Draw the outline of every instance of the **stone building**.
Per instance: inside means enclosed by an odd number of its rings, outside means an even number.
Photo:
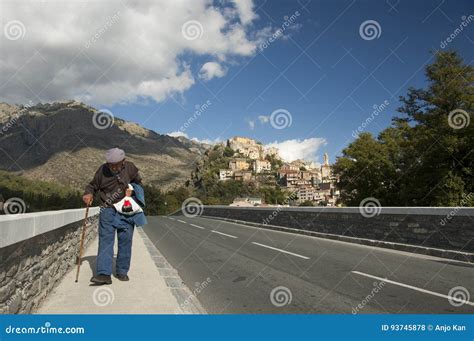
[[[252,172],[250,171],[235,171],[233,175],[234,180],[241,181],[248,181],[252,180]]]
[[[244,137],[237,137],[237,136],[228,140],[227,145],[235,151],[249,158],[254,159],[259,159],[263,157],[263,146],[253,139],[248,138]]]
[[[220,169],[219,172],[219,180],[225,180],[232,179],[233,177],[233,171],[230,169]]]
[[[234,159],[230,161],[229,162],[229,168],[232,170],[248,170],[250,165],[249,164],[245,159]]]
[[[321,174],[322,180],[326,180],[331,178],[332,176],[331,168],[329,164],[329,158],[327,153],[325,153],[324,156],[324,161],[322,166],[321,167]]]
[[[271,171],[271,164],[269,161],[265,160],[254,160],[253,163],[253,171],[258,174],[258,173],[267,172]]]

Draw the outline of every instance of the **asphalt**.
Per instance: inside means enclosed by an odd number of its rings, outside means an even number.
[[[460,314],[474,313],[474,297],[467,298],[469,294],[474,295],[474,264],[344,242],[258,228],[204,217],[161,216],[149,218],[149,224],[143,228],[149,238],[196,296],[208,313],[336,313],[355,314],[414,313]]]

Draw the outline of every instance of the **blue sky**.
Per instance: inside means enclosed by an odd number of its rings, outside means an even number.
[[[211,101],[209,108],[185,131],[188,136],[200,139],[225,139],[234,135],[250,136],[266,143],[293,139],[324,138],[327,142],[318,155],[327,150],[332,161],[353,138],[352,133],[373,111],[373,105],[380,105],[387,100],[389,104],[365,130],[375,134],[389,125],[399,103],[398,96],[405,94],[409,86],[421,87],[425,85],[424,65],[432,60],[431,50],[440,49],[440,44],[462,23],[462,17],[474,13],[474,3],[469,1],[456,1],[456,5],[444,3],[437,9],[440,1],[400,1],[392,7],[385,1],[280,1],[256,2],[258,18],[256,25],[270,25],[277,27],[285,21],[284,17],[299,12],[294,29],[289,30],[289,38],[276,40],[267,48],[231,67],[225,77],[196,84],[182,95],[158,104],[117,106],[108,109],[124,118],[135,121],[161,133],[177,131],[193,113],[196,105]],[[458,51],[467,63],[474,59],[474,22],[447,47]],[[257,116],[270,114],[281,107],[292,115],[292,126],[282,129],[275,129],[269,124],[261,124]],[[359,34],[360,24],[367,20],[375,20],[381,25],[381,36],[377,39],[364,41]],[[187,56],[196,72],[204,59]],[[255,128],[251,129],[249,121],[255,121]],[[151,117],[150,112],[157,110]]]
[[[212,103],[184,132],[187,136],[201,140],[223,140],[236,135],[249,136],[266,144],[297,140],[281,145],[289,154],[322,161],[322,154],[327,151],[332,163],[345,146],[355,138],[351,135],[372,112],[374,105],[388,104],[364,130],[376,134],[389,125],[399,103],[398,96],[406,94],[408,86],[421,87],[425,85],[424,66],[432,61],[431,51],[440,49],[440,44],[474,12],[474,1],[344,0],[330,1],[286,0],[258,1],[242,0],[241,6],[223,1],[211,2],[202,0],[202,7],[188,5],[185,9],[172,8],[178,15],[171,15],[181,27],[183,21],[198,19],[204,28],[202,35],[190,45],[174,48],[174,44],[183,40],[179,29],[172,31],[169,25],[150,26],[141,34],[136,34],[129,48],[127,42],[121,42],[121,54],[137,60],[136,69],[150,60],[158,60],[167,54],[169,45],[176,68],[174,74],[187,73],[187,85],[154,97],[136,95],[131,101],[122,93],[124,100],[90,101],[98,109],[108,109],[118,117],[135,122],[163,134],[175,132],[193,115],[197,105]],[[112,70],[125,77],[134,70],[127,65],[116,69],[111,63],[116,57],[109,52],[103,64],[98,51],[104,51],[113,39],[112,34],[125,34],[120,25],[125,25],[130,30],[132,20],[127,9],[122,11],[116,24],[103,34],[102,40],[95,42],[97,50],[87,46],[86,54],[90,63],[98,66],[97,74],[104,70],[99,82],[107,78],[116,83],[123,80],[113,75]],[[242,32],[258,49],[245,49],[245,41],[240,40],[227,46],[225,52],[214,53],[213,48],[219,41],[211,41],[209,14],[203,10],[213,6],[230,22],[242,22]],[[446,48],[457,50],[468,64],[474,60],[474,20],[471,20]],[[291,125],[282,129],[275,129],[268,120],[273,111],[283,109],[291,115]],[[375,39],[363,39],[360,33],[361,24],[369,20],[375,21],[378,26]],[[293,15],[293,19],[280,37],[263,48],[261,44]],[[35,92],[42,99],[64,99],[59,86],[55,93],[48,89]],[[217,66],[209,80],[199,75],[201,68],[210,62]],[[153,42],[153,29],[165,31],[166,37]],[[158,46],[144,56],[139,52],[152,42]],[[53,73],[53,84],[67,78]],[[235,17],[226,13],[233,8],[239,8]],[[96,92],[107,93],[109,88],[94,88]],[[33,24],[31,17],[25,24],[27,31]],[[36,91],[33,80],[28,88]],[[96,80],[87,87],[98,84]],[[170,0],[166,6],[174,6]],[[167,79],[171,76],[159,74]],[[46,54],[48,50],[39,50]]]

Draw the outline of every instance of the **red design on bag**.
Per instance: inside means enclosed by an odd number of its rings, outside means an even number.
[[[132,206],[130,200],[124,200],[124,203],[122,207],[122,212],[131,212],[132,210]]]

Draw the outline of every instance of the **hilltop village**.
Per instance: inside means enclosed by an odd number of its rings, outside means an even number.
[[[245,137],[234,137],[226,141],[226,150],[230,151],[231,157],[226,168],[219,169],[219,181],[236,180],[246,182],[273,183],[290,193],[288,205],[323,206],[335,206],[340,193],[336,188],[336,179],[333,175],[327,152],[323,157],[323,163],[320,165],[310,161],[300,160],[285,162],[280,156],[277,148],[272,147],[266,148],[260,143],[253,139]],[[232,206],[252,206],[270,204],[262,202],[262,198],[236,198]]]

